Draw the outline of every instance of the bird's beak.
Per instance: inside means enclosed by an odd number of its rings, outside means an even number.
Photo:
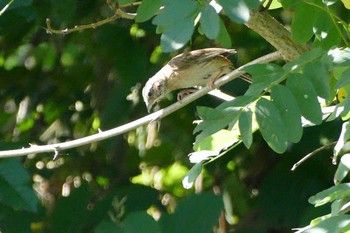
[[[147,105],[147,109],[148,113],[150,113],[152,109],[153,105]]]
[[[146,105],[148,113],[151,113],[151,111],[154,105],[154,102],[150,102],[146,103]]]

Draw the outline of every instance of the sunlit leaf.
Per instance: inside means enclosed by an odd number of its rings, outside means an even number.
[[[228,147],[239,141],[239,134],[238,130],[237,132],[233,130],[227,130],[223,129],[219,131],[204,138],[202,138],[196,139],[196,142],[195,142],[193,147],[195,151],[207,150],[210,151],[219,151]]]
[[[187,173],[183,179],[182,183],[184,188],[187,189],[191,188],[193,185],[193,184],[197,178],[200,174],[202,170],[202,164],[200,161],[199,163],[195,164]]]
[[[308,233],[325,232],[349,232],[350,228],[349,229],[350,221],[350,215],[341,215],[337,216],[332,216],[322,221],[318,224],[317,225],[313,225],[309,228],[302,232]]]
[[[349,121],[343,123],[341,132],[339,137],[337,143],[334,148],[334,156],[338,157],[337,156],[339,155],[345,144],[350,138],[350,125]]]
[[[350,0],[341,0],[344,5],[345,8],[350,9]]]
[[[317,207],[333,201],[337,199],[348,198],[350,198],[350,183],[342,183],[344,184],[339,184],[337,185],[320,192],[313,196],[309,198],[309,202]]]
[[[339,66],[346,66],[350,65],[350,48],[346,48],[342,49],[338,48],[334,48],[334,49],[329,50],[328,54],[331,58],[334,64],[334,65]]]
[[[340,162],[337,169],[335,174],[334,177],[334,181],[337,185],[339,183],[346,177],[350,170],[350,154],[346,154],[341,157]]]

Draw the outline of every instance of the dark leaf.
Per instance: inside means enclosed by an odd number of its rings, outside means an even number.
[[[263,137],[268,144],[272,149],[278,153],[282,153],[286,151],[287,147],[287,139],[286,130],[279,112],[273,103],[266,99],[262,98],[256,103],[256,109],[255,113],[257,122],[259,126],[259,129]]]

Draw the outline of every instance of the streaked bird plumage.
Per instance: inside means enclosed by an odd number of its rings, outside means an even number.
[[[168,93],[175,90],[199,86],[209,85],[213,87],[213,82],[218,78],[232,71],[233,67],[231,61],[226,57],[237,52],[233,49],[215,48],[207,48],[183,53],[176,56],[169,61],[166,65],[147,81],[142,91],[143,98],[149,112],[150,112],[154,104],[160,100]]]

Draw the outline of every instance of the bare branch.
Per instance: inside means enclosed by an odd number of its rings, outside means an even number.
[[[15,0],[10,0],[10,2],[4,6],[2,10],[0,12],[0,16],[7,10],[14,1]]]
[[[85,145],[89,144],[120,135],[135,129],[152,121],[163,118],[168,115],[174,112],[199,98],[205,95],[211,91],[210,87],[206,86],[199,90],[194,93],[187,96],[183,99],[165,108],[141,118],[118,127],[92,135],[82,138],[70,141],[48,145],[44,145],[40,146],[36,145],[32,145],[28,148],[19,149],[3,151],[0,151],[0,158],[23,156],[29,154],[50,152],[56,155],[61,151]],[[219,87],[241,76],[244,72],[240,70],[248,66],[259,63],[268,63],[273,61],[282,59],[282,55],[278,52],[274,52],[269,54],[252,61],[246,64],[217,80],[214,84],[215,86]]]
[[[88,29],[94,29],[103,25],[114,21],[120,18],[129,19],[133,19],[137,16],[136,15],[135,13],[127,13],[120,9],[116,9],[115,14],[112,16],[98,22],[84,25],[75,26],[72,28],[68,29],[68,28],[60,30],[54,29],[51,26],[51,21],[48,17],[46,20],[47,29],[47,33],[52,34],[66,34],[77,31]]]
[[[291,170],[293,171],[300,165],[305,161],[313,156],[319,152],[328,148],[329,147],[330,147],[336,144],[338,142],[336,141],[334,142],[332,142],[316,149],[305,156],[296,163],[293,166]]]

